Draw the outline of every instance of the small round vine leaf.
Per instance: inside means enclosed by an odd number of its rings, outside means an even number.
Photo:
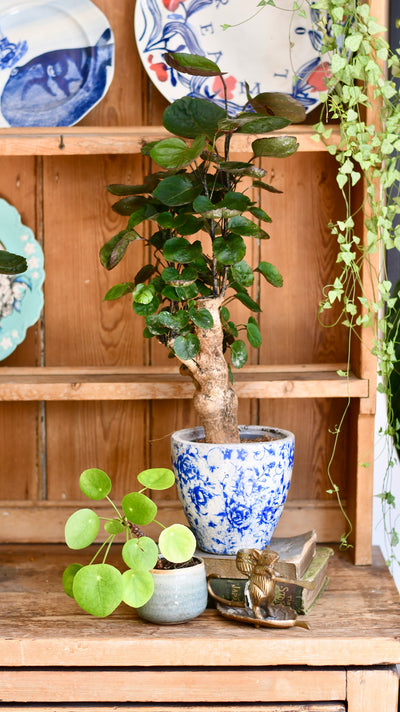
[[[65,540],[68,547],[72,549],[81,549],[93,543],[99,531],[100,525],[100,521],[98,516],[92,509],[84,508],[73,513],[66,522],[65,529]]]
[[[73,581],[76,574],[82,567],[82,565],[78,563],[73,563],[66,568],[63,573],[62,580],[63,587],[66,594],[74,599],[73,590]]]
[[[132,492],[125,496],[122,501],[122,508],[125,515],[132,523],[142,526],[151,523],[155,518],[157,511],[157,507],[151,499],[145,495],[139,492]]]
[[[150,572],[146,571],[135,572],[131,568],[122,574],[123,590],[123,602],[132,607],[139,607],[145,604],[151,597],[154,591],[154,581]]]
[[[158,557],[158,547],[152,539],[148,537],[141,537],[138,539],[131,539],[125,543],[122,549],[122,557],[125,563],[128,567],[137,571],[149,571],[156,565]]]
[[[98,617],[105,617],[111,614],[117,607],[121,603],[123,594],[123,587],[122,574],[114,567],[108,564],[96,564],[83,567],[76,573],[73,584],[73,596],[80,607],[87,612]]]
[[[159,539],[159,547],[162,555],[169,561],[175,563],[182,563],[191,559],[196,549],[196,541],[195,537],[189,528],[181,524],[177,523],[168,527],[161,532]]]
[[[106,497],[109,493],[111,489],[111,480],[105,472],[97,468],[92,468],[82,471],[79,482],[81,491],[89,498],[95,500],[100,500]]]
[[[107,521],[106,521],[104,525],[104,528],[107,533],[112,534],[117,534],[122,533],[125,529],[125,527],[120,520],[116,519],[111,519]]]
[[[137,478],[140,484],[150,489],[157,490],[165,490],[172,486],[175,482],[175,476],[171,469],[164,468],[153,468],[142,471],[138,474]]]

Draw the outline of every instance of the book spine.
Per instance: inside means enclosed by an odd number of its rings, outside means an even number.
[[[280,604],[288,606],[294,609],[297,613],[304,614],[305,610],[304,601],[304,590],[306,590],[295,583],[284,584],[279,582],[276,586],[275,591],[274,604]]]

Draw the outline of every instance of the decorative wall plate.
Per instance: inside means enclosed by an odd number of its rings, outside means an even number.
[[[0,126],[71,126],[84,117],[103,97],[111,82],[114,69],[114,41],[112,32],[106,17],[90,0],[2,0],[0,8]]]
[[[0,361],[10,355],[25,338],[27,328],[32,325],[38,320],[43,304],[43,297],[42,286],[44,279],[44,259],[42,250],[39,244],[35,239],[31,229],[23,225],[18,211],[4,200],[0,198],[0,248],[26,257],[28,265],[27,271],[19,275],[0,275]]]
[[[267,91],[278,91],[287,93],[299,100],[309,112],[320,103],[319,91],[325,91],[324,76],[330,72],[329,60],[320,56],[322,34],[317,28],[316,21],[320,19],[320,13],[309,8],[305,2],[306,18],[292,12],[293,0],[280,0],[279,7],[265,6],[256,16],[239,26],[223,30],[222,25],[226,23],[233,25],[249,17],[257,8],[256,1],[250,6],[242,0],[137,0],[135,11],[135,32],[138,49],[144,66],[154,84],[168,100],[172,101],[186,94],[210,99],[223,105],[222,81],[217,77],[196,77],[178,73],[164,64],[163,55],[166,51],[200,54],[216,62],[226,74],[230,112],[237,113],[246,102],[245,81],[249,83],[251,94]]]

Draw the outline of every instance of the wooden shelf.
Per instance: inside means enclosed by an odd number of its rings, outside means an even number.
[[[193,398],[193,386],[190,379],[180,375],[176,366],[158,367],[145,366],[120,368],[102,367],[3,367],[0,372],[0,401],[46,401],[131,400]],[[235,374],[235,388],[239,398],[345,398],[350,397],[369,398],[369,382],[350,373],[348,379],[338,375],[336,371],[345,369],[345,364],[308,364],[284,366],[250,366]]]
[[[138,154],[143,143],[160,139],[171,135],[161,126],[139,126],[135,127],[73,127],[0,129],[0,156],[43,155],[82,155],[105,154]],[[311,125],[290,127],[284,131],[273,133],[296,135],[299,142],[299,151],[308,152],[325,151],[324,145],[320,142],[316,142],[312,137],[315,133]],[[247,134],[235,135],[232,141],[232,151],[239,153],[249,150],[252,142],[258,136]]]

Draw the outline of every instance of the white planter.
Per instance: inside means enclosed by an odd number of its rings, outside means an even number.
[[[176,478],[179,497],[190,525],[202,550],[210,553],[235,555],[240,548],[262,548],[268,545],[281,515],[290,484],[294,457],[294,434],[284,430],[261,426],[240,426],[241,442],[232,444],[210,444],[200,441],[204,436],[203,428],[199,427],[177,431],[171,436],[171,449],[172,463]],[[268,435],[272,440],[262,442],[257,440]],[[251,442],[243,442],[244,437]]]
[[[200,615],[206,609],[208,597],[205,567],[204,562],[199,559],[199,563],[193,566],[175,569],[155,569],[151,571],[154,581],[154,592],[150,600],[143,606],[135,609],[140,617],[151,622],[164,625],[184,623]]]

